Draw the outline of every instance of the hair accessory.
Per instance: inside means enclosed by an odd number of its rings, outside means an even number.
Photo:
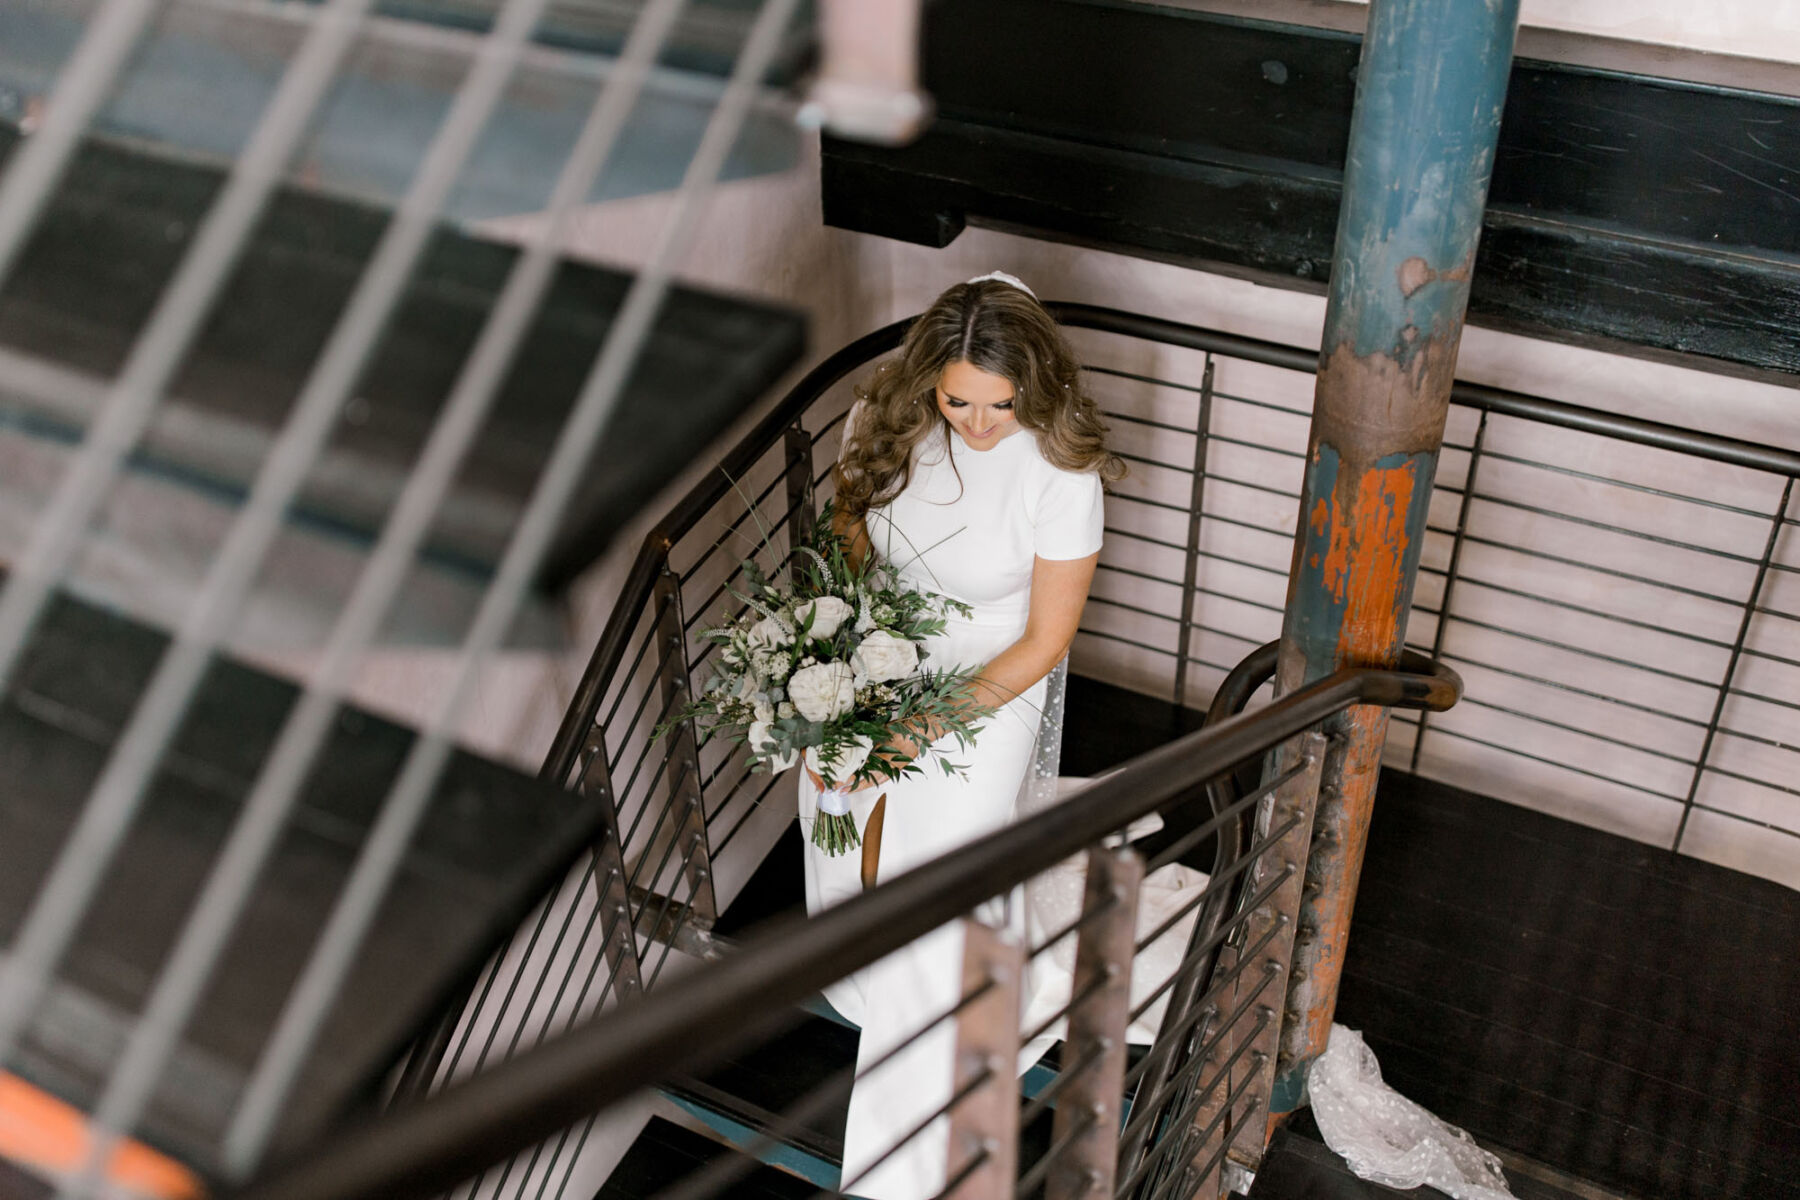
[[[1022,280],[1008,273],[996,270],[967,280],[968,285],[989,281],[996,281],[1004,283],[1023,291],[1036,299],[1036,294]]]

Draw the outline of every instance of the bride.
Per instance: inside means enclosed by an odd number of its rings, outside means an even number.
[[[973,610],[928,644],[932,666],[981,667],[968,694],[971,707],[988,713],[968,751],[948,737],[935,748],[967,770],[949,777],[936,768],[851,794],[849,807],[878,850],[877,876],[884,881],[1008,823],[1031,770],[1049,674],[1066,655],[1077,628],[1101,550],[1104,485],[1124,477],[1124,464],[1106,445],[1104,424],[1082,385],[1079,364],[1050,316],[1023,282],[999,271],[950,288],[911,326],[898,357],[881,365],[851,411],[835,475],[839,529],[858,555],[877,554],[914,586],[963,600]],[[844,1191],[878,1200],[913,1200],[934,1195],[944,1184],[947,1125],[942,1119],[894,1153],[889,1150],[949,1097],[955,1024],[946,1020],[856,1084],[850,1103],[842,1180]],[[827,1000],[861,1029],[858,1073],[955,1004],[961,985],[960,932],[951,924],[826,990]],[[815,913],[863,891],[863,866],[856,855],[827,856],[807,841],[805,868],[808,911]],[[803,823],[815,819],[821,787],[809,770],[800,783],[799,808]],[[896,738],[890,749],[911,755],[944,731],[921,727]],[[1035,1045],[1022,1067],[1046,1047]]]

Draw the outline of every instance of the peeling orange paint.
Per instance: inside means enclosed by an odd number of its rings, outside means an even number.
[[[93,1135],[84,1113],[11,1073],[0,1072],[0,1156],[59,1181],[70,1179],[85,1166]],[[197,1177],[180,1163],[139,1142],[125,1138],[110,1154],[105,1179],[130,1194],[160,1200],[198,1200],[206,1194]]]
[[[1407,593],[1404,565],[1409,540],[1405,522],[1415,484],[1416,461],[1410,459],[1396,467],[1368,471],[1360,480],[1351,536],[1357,571],[1347,583],[1347,606],[1339,643],[1340,661],[1367,661],[1370,654],[1386,659],[1398,648],[1401,631],[1402,599]]]
[[[1335,602],[1346,608],[1338,648],[1339,663],[1363,663],[1387,660],[1398,643],[1400,606],[1397,599],[1403,594],[1405,555],[1409,545],[1405,519],[1416,481],[1416,464],[1412,460],[1391,468],[1373,468],[1361,474],[1348,505],[1334,494],[1327,523],[1328,541],[1321,567],[1321,584]],[[1314,529],[1323,533],[1317,518],[1325,505],[1322,499],[1314,508]]]

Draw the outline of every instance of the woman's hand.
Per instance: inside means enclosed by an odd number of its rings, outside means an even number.
[[[806,775],[821,793],[832,790],[831,785],[827,784],[821,775],[808,765],[802,763],[802,768]],[[846,788],[847,792],[854,793],[877,785],[872,781],[864,781],[862,782],[854,783]]]

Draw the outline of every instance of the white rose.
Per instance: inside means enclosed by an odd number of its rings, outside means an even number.
[[[878,630],[869,634],[860,644],[852,657],[853,670],[871,682],[882,683],[907,677],[917,669],[919,661],[917,647],[909,640],[883,630]]]
[[[854,703],[854,675],[848,664],[841,662],[828,662],[806,667],[795,672],[788,684],[789,697],[801,715],[810,721],[830,721],[848,711]]]
[[[795,617],[798,625],[803,627],[810,613],[812,617],[812,625],[808,635],[813,638],[828,639],[834,636],[842,625],[852,614],[850,606],[843,600],[834,596],[822,596],[795,607]]]
[[[747,736],[747,743],[752,752],[765,759],[773,771],[779,772],[791,768],[797,760],[797,755],[791,751],[779,755],[775,750],[775,739],[769,720],[757,720],[750,725]]]
[[[792,639],[788,631],[776,617],[764,617],[753,625],[748,632],[748,640],[751,648],[763,648],[787,645]]]
[[[775,719],[775,709],[764,696],[752,700],[754,717],[754,722],[765,725],[771,724]]]
[[[818,774],[829,783],[848,784],[866,762],[873,748],[873,740],[859,735],[852,742],[840,744],[836,749],[835,757],[827,758],[822,755],[819,747],[807,747],[804,755],[807,766]]]
[[[792,703],[784,700],[778,703],[776,708],[777,716],[782,719],[792,718],[797,714],[797,710]]]

